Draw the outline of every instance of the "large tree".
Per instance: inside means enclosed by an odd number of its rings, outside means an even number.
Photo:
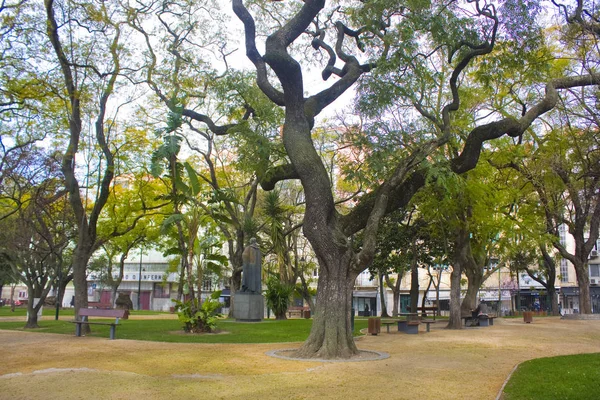
[[[128,51],[126,23],[131,16],[116,2],[109,1],[96,4],[82,4],[70,1],[60,2],[44,0],[45,16],[43,21],[51,50],[47,60],[50,66],[56,66],[60,73],[53,83],[65,116],[67,142],[62,159],[62,171],[71,206],[78,222],[76,246],[73,257],[73,282],[75,286],[75,311],[87,306],[87,264],[91,256],[107,238],[99,238],[97,230],[101,213],[107,202],[116,171],[115,160],[118,149],[113,143],[113,139],[126,131],[126,124],[120,125],[119,110],[137,95],[130,84],[138,67],[137,61]],[[87,163],[87,172],[82,180],[78,154],[82,155],[86,149],[91,158]],[[113,231],[110,236],[120,236],[134,227],[135,222],[121,230]]]
[[[13,204],[18,204],[17,211],[11,215],[0,220],[0,258],[11,267],[14,277],[18,277],[28,288],[28,316],[25,328],[38,328],[37,315],[68,260],[68,251],[73,239],[74,221],[67,200],[57,161],[39,148],[35,153],[30,153],[28,167],[22,170],[20,174],[10,174],[6,178],[2,186],[12,186]],[[38,303],[34,305],[34,299],[39,299]]]
[[[277,27],[266,35],[264,55],[259,52],[256,42],[258,36],[254,17],[241,0],[233,0],[233,10],[244,24],[246,53],[256,68],[259,87],[275,104],[285,107],[285,122],[282,130],[283,140],[290,164],[282,165],[262,187],[270,189],[277,180],[299,177],[305,190],[306,204],[303,231],[312,245],[320,264],[320,273],[313,324],[309,338],[297,352],[298,356],[331,358],[350,357],[357,352],[350,328],[350,311],[353,285],[356,277],[373,259],[379,222],[385,214],[406,204],[417,190],[424,185],[427,171],[419,166],[433,150],[454,137],[461,127],[453,125],[452,116],[460,107],[459,77],[476,58],[492,53],[496,41],[500,22],[495,6],[475,1],[471,10],[476,17],[458,18],[463,11],[457,3],[443,4],[432,2],[425,8],[421,3],[392,10],[377,2],[364,3],[363,9],[371,13],[371,25],[352,30],[341,19],[334,23],[340,9],[325,11],[325,1],[307,0]],[[351,38],[362,48],[361,34],[370,31],[373,38],[390,38],[382,41],[380,57],[414,58],[443,47],[450,57],[451,71],[448,75],[448,96],[439,102],[416,103],[417,107],[434,126],[437,134],[391,165],[374,190],[363,197],[347,215],[341,215],[336,209],[331,182],[321,159],[313,146],[310,133],[317,115],[348,89],[364,74],[372,70],[374,63],[361,64],[352,54],[347,39]],[[557,89],[596,84],[599,78],[596,74],[558,79],[547,82],[545,95],[537,98],[525,113],[517,117],[502,115],[495,121],[477,124],[464,130],[462,151],[450,160],[450,168],[457,173],[463,173],[476,166],[483,142],[506,135],[518,137],[540,116],[554,107],[558,98]],[[323,71],[324,79],[335,75],[340,78],[329,87],[307,97],[302,65],[293,55],[294,44],[306,32],[312,35],[314,49],[325,51],[328,64]],[[393,37],[386,34],[391,30],[414,35],[411,40],[413,55],[408,54],[410,45],[391,53],[388,43],[410,44],[400,36]],[[364,228],[363,247],[356,253],[351,244],[353,234]],[[439,30],[432,37],[425,34],[447,22],[448,27],[464,26],[443,36]],[[327,28],[334,27],[334,47],[328,44]],[[277,84],[272,84],[269,69],[275,73]],[[429,39],[430,49],[418,47]],[[454,317],[459,318],[460,308],[452,309]],[[436,110],[427,108],[440,104],[444,104]],[[398,72],[407,65],[399,65]]]

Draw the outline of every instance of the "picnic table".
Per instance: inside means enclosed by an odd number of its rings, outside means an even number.
[[[410,312],[406,313],[399,313],[398,315],[402,317],[406,317],[407,320],[418,320],[419,318],[419,314],[417,313]]]
[[[428,312],[432,312],[433,314],[433,320],[435,320],[437,315],[438,309],[438,307],[436,306],[427,306],[423,307],[417,307],[417,311],[421,313],[422,314],[424,313],[426,317],[428,314]],[[410,311],[411,311],[410,306],[409,306],[406,308]]]

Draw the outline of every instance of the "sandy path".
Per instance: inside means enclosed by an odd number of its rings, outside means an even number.
[[[561,320],[557,318],[538,318],[531,324],[525,324],[520,320],[497,320],[493,327],[448,331],[439,324],[432,327],[432,332],[413,335],[394,333],[363,337],[358,340],[358,348],[388,352],[390,359],[348,363],[303,362],[283,360],[264,355],[269,350],[294,347],[294,344],[237,345],[221,344],[177,344],[121,340],[9,331],[0,331],[0,399],[171,399],[213,398],[218,399],[365,399],[369,398],[410,399],[494,399],[507,376],[516,364],[528,359],[565,354],[600,352],[600,321]],[[475,390],[473,380],[480,381]]]

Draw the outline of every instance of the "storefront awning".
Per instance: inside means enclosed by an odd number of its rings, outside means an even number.
[[[377,296],[377,291],[366,291],[354,290],[353,293],[353,297],[355,297],[360,298],[358,297],[367,298],[376,298]]]
[[[579,294],[579,288],[577,287],[563,287],[559,290],[562,295],[571,296],[578,296]]]

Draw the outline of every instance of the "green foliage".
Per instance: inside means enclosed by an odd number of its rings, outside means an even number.
[[[222,291],[217,291],[212,293],[210,298],[204,300],[200,306],[197,298],[186,301],[172,300],[175,304],[175,310],[178,316],[178,320],[183,324],[183,328],[185,332],[191,332],[195,333],[208,332],[206,333],[214,332],[217,326],[217,319],[222,316],[216,311],[223,305],[218,300]]]
[[[291,295],[294,292],[295,286],[286,284],[281,281],[278,276],[273,275],[268,278],[266,285],[267,285],[267,289],[265,293],[265,298],[267,302],[267,306],[272,309],[276,316],[285,316],[290,300]]]

